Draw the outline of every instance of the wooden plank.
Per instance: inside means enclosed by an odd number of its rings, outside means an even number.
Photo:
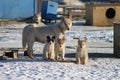
[[[0,48],[0,51],[10,51],[14,50],[15,51],[16,50],[21,51],[25,51],[27,49],[19,48]]]
[[[18,58],[18,51],[22,51],[20,52],[24,51],[23,52],[27,49],[19,48],[1,48],[0,51],[4,51],[6,57],[16,59]]]
[[[3,60],[12,59],[18,59],[18,52],[20,51],[25,53],[26,49],[20,48],[0,48],[0,52],[1,51],[5,53],[5,55],[4,57],[2,52],[1,54],[1,58],[0,59],[5,59]]]

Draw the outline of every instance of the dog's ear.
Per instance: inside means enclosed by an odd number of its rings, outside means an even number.
[[[68,18],[72,20],[72,15],[70,14],[69,13]]]
[[[52,39],[55,39],[57,37],[53,36]]]
[[[63,37],[63,40],[65,40],[65,37]]]
[[[50,36],[48,34],[47,39],[50,39]]]
[[[47,42],[51,41],[50,40],[50,36],[47,36]]]
[[[61,18],[63,22],[65,20],[65,16],[63,16]]]

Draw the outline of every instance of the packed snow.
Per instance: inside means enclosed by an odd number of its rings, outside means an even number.
[[[73,25],[70,31],[67,31],[65,35],[66,41],[66,57],[65,55],[66,60],[64,62],[58,61],[47,61],[42,59],[42,49],[44,45],[44,44],[39,43],[35,43],[34,47],[34,51],[33,55],[37,58],[33,60],[23,56],[23,52],[19,52],[18,54],[20,58],[21,59],[4,60],[0,60],[0,80],[120,80],[120,63],[119,58],[115,58],[113,54],[113,27],[105,27],[85,26],[84,24],[85,22],[84,21],[80,21],[76,22],[73,21]],[[0,25],[0,48],[5,47],[22,47],[21,45],[22,31],[25,26],[29,24],[11,24],[9,25]],[[86,37],[87,39],[87,47],[89,55],[89,59],[87,64],[86,65],[76,64],[75,61],[75,55],[77,43],[77,40],[72,38],[75,38],[73,37],[81,38]]]

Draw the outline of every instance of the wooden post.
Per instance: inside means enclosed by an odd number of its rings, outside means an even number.
[[[37,13],[39,14],[41,11],[41,6],[42,0],[37,0]]]
[[[15,59],[19,58],[18,57],[18,50],[12,50],[14,60]]]
[[[120,22],[116,23],[114,23],[114,54],[115,56],[120,58]]]

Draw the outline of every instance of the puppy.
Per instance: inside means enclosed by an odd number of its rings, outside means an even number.
[[[64,61],[65,51],[65,38],[63,36],[62,38],[58,38],[55,44],[55,59],[58,60],[58,56],[60,52],[61,53],[61,57],[62,61]]]
[[[86,46],[86,40],[85,39],[83,40],[78,40],[78,44],[76,52],[76,63],[78,64],[82,63],[80,64],[86,64],[88,61],[88,54]]]
[[[47,41],[44,47],[43,52],[43,56],[44,54],[43,59],[50,60],[54,60],[54,53],[55,55],[54,50],[55,40],[55,36],[47,36]]]

